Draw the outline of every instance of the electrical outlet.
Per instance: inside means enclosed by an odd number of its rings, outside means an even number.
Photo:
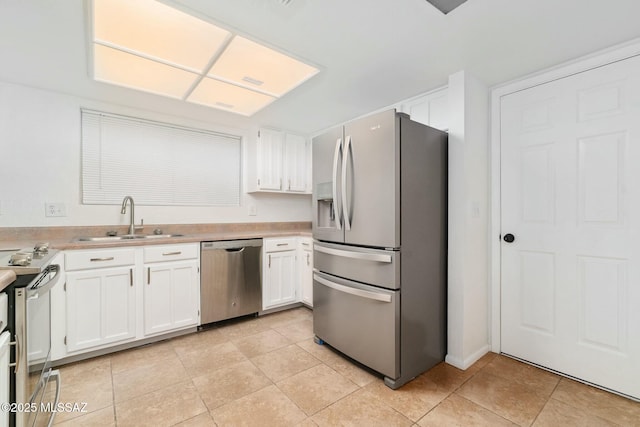
[[[255,204],[251,204],[250,206],[249,204],[248,215],[251,216],[256,216],[257,214],[257,208]]]
[[[47,202],[45,205],[45,217],[66,217],[66,207],[64,203],[51,203]]]

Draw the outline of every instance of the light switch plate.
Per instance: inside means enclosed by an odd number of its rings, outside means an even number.
[[[47,202],[45,205],[45,217],[66,217],[66,207],[64,203],[56,203]]]
[[[256,216],[257,214],[257,208],[255,204],[250,204],[248,210],[248,215],[251,216]]]

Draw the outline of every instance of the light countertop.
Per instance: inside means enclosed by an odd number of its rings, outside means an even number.
[[[51,248],[62,250],[74,250],[100,248],[137,246],[167,244],[194,243],[205,241],[212,241],[289,236],[311,236],[311,230],[310,223],[293,222],[291,223],[203,224],[187,225],[157,225],[145,226],[145,230],[138,234],[151,234],[154,228],[161,228],[164,234],[180,234],[181,236],[164,238],[130,239],[103,241],[79,241],[78,237],[85,236],[94,237],[105,236],[107,231],[116,227],[101,226],[81,227],[48,227],[4,229],[0,236],[0,251],[5,250],[29,248],[38,242],[47,241]],[[119,235],[126,234],[126,230],[115,229]]]
[[[16,280],[16,275],[13,271],[9,270],[3,270],[5,271],[0,271],[0,291],[4,290],[5,288]]]

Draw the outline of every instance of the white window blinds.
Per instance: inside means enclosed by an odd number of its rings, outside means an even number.
[[[241,137],[223,134],[82,109],[82,196],[84,204],[120,204],[125,195],[131,195],[139,205],[225,206],[238,206],[240,202],[241,150]]]

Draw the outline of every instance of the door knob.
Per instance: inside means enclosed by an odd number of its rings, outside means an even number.
[[[505,242],[510,243],[514,242],[515,240],[515,236],[513,234],[509,233],[507,234],[505,234],[503,239],[504,239]]]

